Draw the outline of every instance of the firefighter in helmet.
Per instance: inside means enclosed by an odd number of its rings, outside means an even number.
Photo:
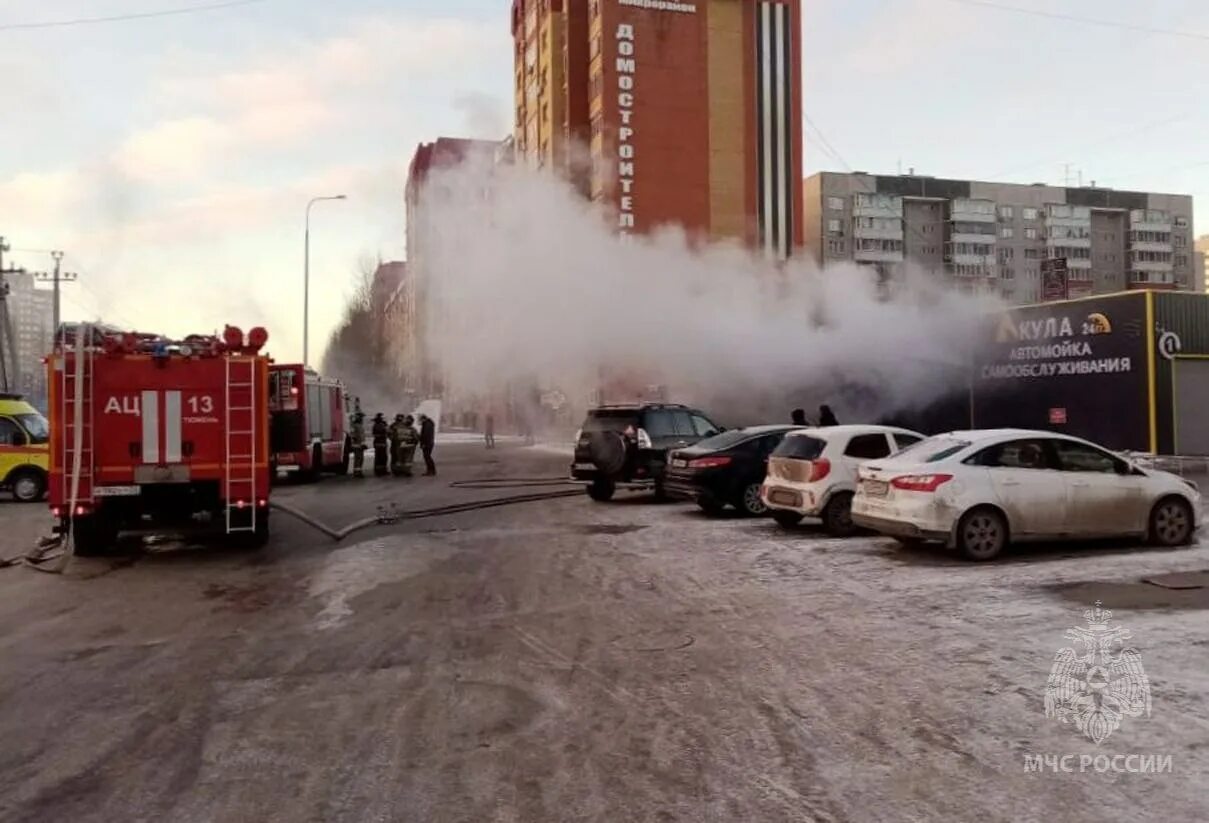
[[[374,416],[371,430],[373,447],[375,451],[374,460],[374,470],[375,476],[385,476],[388,472],[387,464],[388,452],[388,426],[383,414],[379,413]]]
[[[366,449],[366,435],[364,414],[358,410],[353,416],[350,436],[353,461],[353,476],[357,478],[363,478],[364,453]]]
[[[412,476],[412,466],[416,448],[419,443],[420,436],[414,425],[414,419],[410,414],[402,418],[400,429],[400,461],[404,476]]]
[[[389,427],[388,435],[390,444],[391,468],[391,475],[400,476],[404,474],[404,469],[402,459],[403,431],[405,426],[403,414],[397,414]]]

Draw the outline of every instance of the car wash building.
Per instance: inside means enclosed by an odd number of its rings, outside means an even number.
[[[1021,307],[996,316],[991,323],[989,339],[976,357],[970,390],[971,423],[978,428],[1016,427],[1053,430],[1096,441],[1110,448],[1160,454],[1209,455],[1209,301],[1209,294],[1175,292],[1136,291]]]

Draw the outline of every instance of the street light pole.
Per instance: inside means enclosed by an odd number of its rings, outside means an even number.
[[[331,200],[344,200],[347,196],[342,195],[314,197],[308,203],[306,209],[304,244],[304,280],[303,359],[304,368],[309,366],[309,273],[310,219],[311,207],[317,202]]]

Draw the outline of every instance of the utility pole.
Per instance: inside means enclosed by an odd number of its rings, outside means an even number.
[[[65,255],[63,251],[56,250],[49,252],[54,260],[54,271],[50,274],[41,272],[34,275],[40,281],[52,280],[53,284],[52,337],[52,346],[57,343],[61,318],[61,301],[60,286],[61,282],[75,282],[79,276],[75,273],[61,271],[61,261]]]

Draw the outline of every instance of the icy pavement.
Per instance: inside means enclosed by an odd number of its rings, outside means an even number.
[[[939,549],[905,550],[882,538],[831,539],[811,528],[787,533],[768,520],[708,519],[694,508],[623,494],[608,505],[577,497],[380,527],[336,546],[287,521],[264,553],[193,552],[145,556],[132,563],[83,562],[65,579],[19,568],[0,573],[0,820],[63,820],[804,821],[1207,821],[1209,589],[1165,589],[1141,581],[1166,574],[1209,570],[1209,544],[1164,552],[1123,544],[1027,548],[991,565],[970,565]],[[1072,723],[1045,715],[1047,690],[1056,657],[1098,601],[1127,633],[1149,687],[1149,712],[1124,717],[1098,745]],[[467,492],[417,480],[339,481],[282,490],[297,505],[336,522],[393,495],[403,506],[454,502]],[[538,477],[565,469],[563,457],[514,446],[490,454],[456,443],[442,453],[442,480],[475,473]],[[1138,675],[1109,666],[1090,680],[1103,692]]]

